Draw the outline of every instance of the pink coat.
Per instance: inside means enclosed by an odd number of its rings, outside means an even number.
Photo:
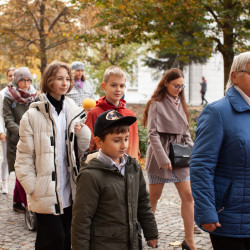
[[[148,148],[146,156],[146,161],[145,166],[147,171],[152,174],[165,178],[171,178],[172,174],[172,171],[166,169],[162,169],[163,166],[170,162],[169,156],[169,139],[178,143],[182,143],[186,142],[189,146],[193,147],[193,142],[191,138],[189,130],[189,126],[182,104],[180,104],[178,110],[174,106],[166,96],[161,102],[156,101],[151,104],[149,108],[148,117]],[[190,173],[189,168],[175,168],[173,171],[177,177],[181,180],[185,179]]]

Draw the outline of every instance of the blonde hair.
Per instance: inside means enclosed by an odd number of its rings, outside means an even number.
[[[229,79],[226,88],[226,92],[232,85],[233,87],[234,83],[231,77],[231,73],[234,71],[238,72],[238,74],[240,74],[242,73],[238,71],[245,70],[248,63],[250,63],[250,51],[248,51],[240,54],[235,57],[232,64],[229,76]]]
[[[116,66],[112,65],[114,66],[109,66],[105,71],[103,78],[103,82],[106,83],[107,83],[112,75],[120,77],[124,77],[126,81],[126,77],[125,73],[120,67]]]
[[[11,71],[15,71],[15,68],[13,67],[10,68],[9,67],[6,73],[7,77],[9,75],[7,74]]]
[[[57,61],[53,61],[47,66],[41,80],[40,87],[42,93],[49,93],[52,89],[56,76],[57,73],[60,68],[65,68],[67,71],[70,78],[70,86],[67,92],[68,93],[70,92],[74,85],[73,79],[70,67],[65,63]]]

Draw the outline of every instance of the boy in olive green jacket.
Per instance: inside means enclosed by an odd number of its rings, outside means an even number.
[[[157,244],[158,233],[155,218],[150,205],[149,198],[142,170],[138,162],[125,153],[128,146],[129,130],[129,126],[135,122],[136,118],[132,116],[123,117],[120,113],[114,110],[109,110],[99,115],[95,123],[94,131],[96,144],[101,148],[94,158],[84,165],[78,179],[76,197],[73,206],[73,213],[71,237],[73,250],[87,250],[91,249],[102,250],[138,250],[138,222],[140,223],[149,246],[155,248]]]

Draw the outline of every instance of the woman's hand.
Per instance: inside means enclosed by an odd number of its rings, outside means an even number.
[[[74,131],[76,135],[79,131],[81,131],[81,130],[83,126],[82,124],[76,124],[74,128]]]
[[[147,241],[148,246],[153,247],[151,248],[156,248],[157,247],[158,239],[153,239],[155,240],[151,240]]]
[[[210,223],[202,224],[201,225],[206,231],[213,232],[217,227],[221,227],[221,224],[218,222],[214,223]]]
[[[0,135],[0,139],[1,141],[5,141],[6,139],[6,134],[5,133],[1,133]]]
[[[168,163],[161,168],[165,169],[172,170],[172,166],[171,163]]]

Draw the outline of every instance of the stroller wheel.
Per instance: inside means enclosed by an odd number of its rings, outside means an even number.
[[[37,225],[36,214],[30,211],[26,210],[25,217],[25,223],[28,229],[28,230],[33,231],[35,231],[37,229]]]

